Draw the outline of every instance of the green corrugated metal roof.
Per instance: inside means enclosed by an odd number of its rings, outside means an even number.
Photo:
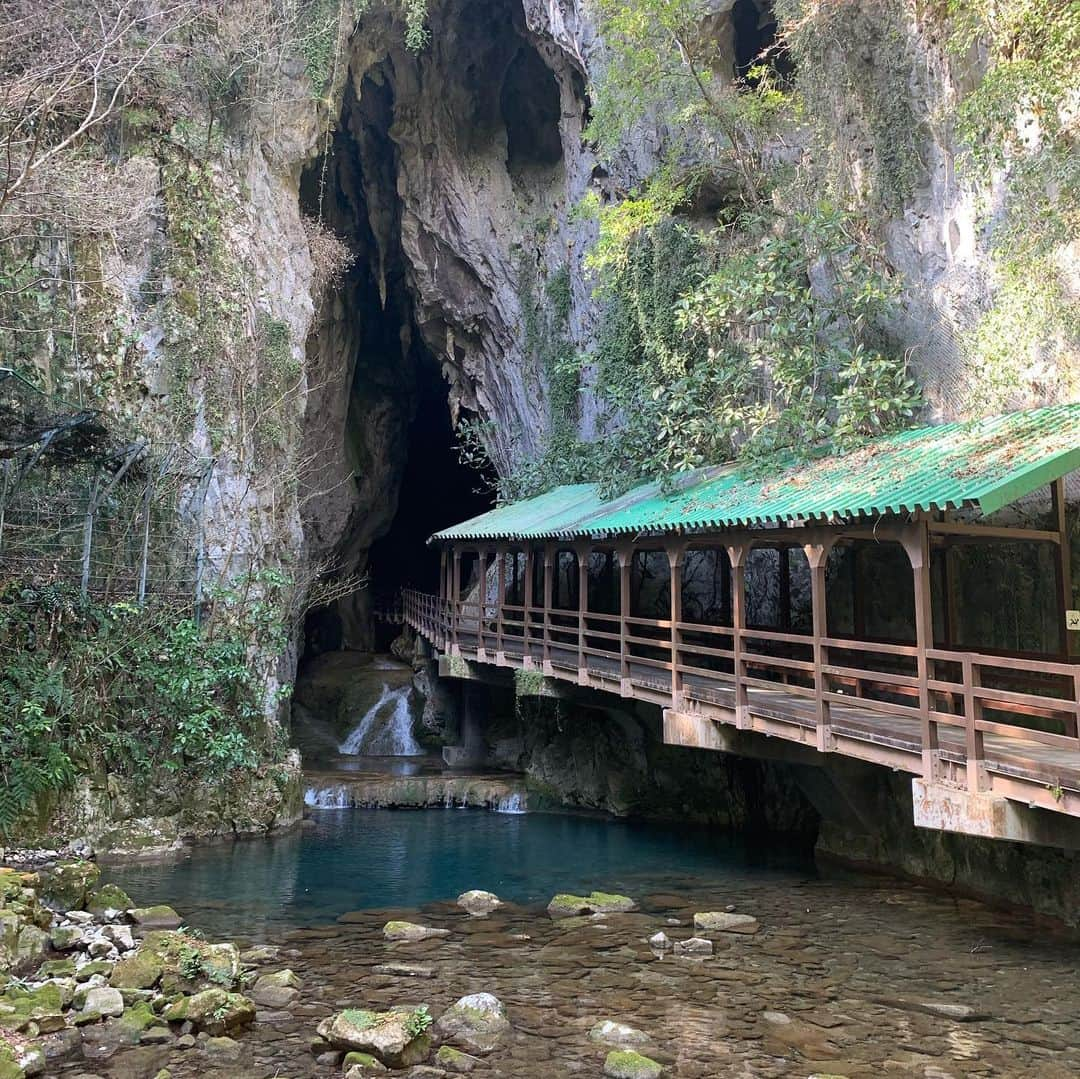
[[[1080,407],[1079,403],[1012,413],[992,418],[917,429],[875,439],[853,452],[803,463],[764,478],[737,464],[704,469],[679,477],[675,491],[663,492],[656,483],[642,485],[609,502],[600,501],[595,484],[562,486],[535,498],[506,505],[436,534],[435,539],[530,539],[601,536],[645,532],[707,531],[719,528],[947,509],[973,504],[989,514],[1080,466]]]

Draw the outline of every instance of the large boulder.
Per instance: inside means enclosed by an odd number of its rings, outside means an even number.
[[[701,912],[694,915],[694,925],[695,929],[713,932],[724,932],[740,934],[755,934],[760,927],[757,919],[749,915],[726,912]]]
[[[489,914],[502,905],[502,901],[493,893],[481,890],[470,890],[459,895],[456,903],[470,914],[476,916],[483,916]]]
[[[134,908],[130,911],[133,921],[144,929],[176,929],[182,924],[182,920],[176,911],[170,906],[163,904],[140,908]]]
[[[441,1040],[453,1042],[473,1053],[484,1054],[492,1051],[502,1036],[510,1027],[505,1007],[499,999],[490,993],[477,993],[461,998],[444,1013],[436,1023],[435,1030]]]
[[[46,875],[42,877],[40,894],[47,903],[59,910],[81,909],[85,906],[88,896],[100,879],[100,869],[95,863],[84,860],[77,860],[58,865]]]
[[[82,1011],[88,1013],[95,1013],[103,1017],[118,1017],[124,1013],[124,1002],[122,994],[118,989],[107,986],[98,986],[86,990]]]
[[[289,968],[278,972],[262,975],[256,980],[251,991],[252,998],[258,1005],[273,1009],[286,1009],[296,1003],[299,998],[300,979]]]
[[[113,884],[106,884],[90,892],[87,897],[85,906],[88,911],[99,916],[109,910],[126,911],[134,906],[130,896],[122,889]]]
[[[163,959],[150,949],[144,947],[138,953],[118,961],[113,968],[110,977],[110,985],[120,989],[151,989],[159,982],[165,969]]]
[[[594,891],[587,896],[581,896],[570,894],[559,894],[553,897],[547,909],[552,917],[566,917],[596,913],[618,913],[632,911],[636,905],[631,898],[617,894]]]
[[[211,988],[190,996],[181,997],[166,1007],[162,1018],[171,1023],[191,1022],[195,1028],[215,1036],[232,1033],[249,1025],[255,1019],[255,1005],[247,997],[218,988]]]
[[[426,1007],[416,1008],[394,1008],[383,1013],[364,1009],[347,1009],[323,1021],[318,1028],[319,1035],[336,1048],[371,1054],[387,1067],[402,1068],[421,1063],[430,1053],[431,1041],[426,1029],[430,1022]]]

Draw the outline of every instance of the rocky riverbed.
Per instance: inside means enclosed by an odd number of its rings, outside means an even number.
[[[1050,938],[1027,919],[882,880],[822,881],[745,876],[703,890],[700,879],[670,875],[645,894],[626,896],[604,892],[555,896],[544,906],[519,906],[479,890],[421,908],[348,911],[333,924],[283,931],[271,942],[207,942],[168,907],[142,908],[100,880],[92,863],[81,862],[39,875],[10,868],[0,873],[7,980],[0,1004],[3,1079],[24,1075],[164,1079],[403,1075],[418,1079],[470,1074],[535,1079],[569,1076],[632,1078],[733,1076],[1011,1076],[1070,1077],[1080,1073],[1080,993],[1074,977],[1078,948],[1073,940]]]

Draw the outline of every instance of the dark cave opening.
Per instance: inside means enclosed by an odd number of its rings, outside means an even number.
[[[777,37],[778,26],[772,3],[767,0],[736,0],[731,12],[734,49],[734,74],[737,80],[755,86],[758,79],[750,73],[757,66],[766,66],[781,83],[785,83],[794,72],[794,65],[785,43]]]
[[[304,525],[311,536],[322,533],[320,553],[334,576],[363,575],[367,583],[361,590],[306,615],[302,657],[343,649],[386,650],[401,627],[381,617],[394,607],[402,587],[438,590],[439,552],[426,544],[433,531],[489,509],[493,499],[480,475],[460,460],[451,419],[448,382],[417,321],[420,317],[401,240],[401,204],[397,186],[400,152],[389,134],[396,114],[392,63],[386,62],[364,76],[356,92],[349,86],[328,153],[305,171],[301,181],[301,206],[309,217],[319,217],[349,248],[355,260],[325,304],[308,350],[312,377],[335,389],[322,392],[312,418],[315,430],[326,420],[316,444],[329,461],[340,460],[346,470],[334,501]]]
[[[534,48],[524,45],[515,54],[506,71],[500,91],[499,103],[507,138],[507,169],[513,175],[533,167],[546,168],[560,164],[563,153],[559,128],[560,108],[559,91],[553,75]]]

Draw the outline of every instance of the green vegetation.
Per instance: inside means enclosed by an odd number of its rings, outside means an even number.
[[[965,174],[985,190],[994,173],[1008,168],[1009,178],[1003,207],[986,208],[997,275],[995,303],[978,321],[966,342],[976,369],[976,407],[1002,407],[1019,390],[1058,380],[1059,371],[1065,375],[1064,394],[1080,390],[1075,374],[1080,347],[1080,303],[1062,251],[1080,234],[1080,162],[1070,124],[1080,86],[1080,8],[1066,0],[1019,0],[1003,7],[985,0],[948,0],[949,47],[958,64],[977,46],[988,50],[990,61],[986,74],[962,100],[957,109],[957,131],[966,149]]]
[[[434,1022],[427,1005],[418,1005],[410,1014],[405,1021],[404,1028],[410,1038],[420,1037]]]
[[[64,790],[79,771],[149,780],[160,771],[202,778],[250,768],[282,751],[276,726],[266,723],[265,670],[253,660],[260,653],[276,656],[285,645],[284,600],[289,581],[275,570],[249,574],[212,593],[209,615],[202,625],[167,606],[140,608],[130,603],[81,603],[77,594],[60,586],[36,589],[9,583],[0,594],[0,710],[7,719],[0,732],[0,831],[7,831],[33,807],[39,795]]]

